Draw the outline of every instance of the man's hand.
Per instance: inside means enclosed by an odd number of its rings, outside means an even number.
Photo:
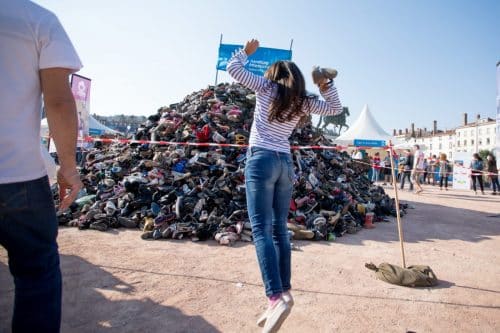
[[[63,211],[67,209],[75,200],[79,192],[83,187],[83,185],[80,179],[80,176],[76,168],[69,168],[61,166],[57,173],[57,180],[59,188],[59,198],[60,202],[59,207],[59,211]]]
[[[259,41],[255,39],[251,39],[251,40],[246,42],[244,49],[244,50],[248,57],[249,56],[254,53],[258,49],[259,45]]]
[[[68,77],[72,70],[63,68],[50,68],[40,70],[41,84],[47,116],[50,131],[55,143],[60,164],[60,168],[57,174],[57,179],[59,186],[60,203],[59,208],[60,211],[67,209],[77,197],[78,193],[83,186],[80,180],[80,176],[76,168],[75,154],[77,134],[77,115],[75,102],[69,84]]]

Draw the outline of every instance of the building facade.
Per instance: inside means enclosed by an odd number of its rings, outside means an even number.
[[[466,152],[471,154],[483,150],[487,150],[491,151],[496,148],[496,120],[488,118],[483,119],[477,118],[476,122],[458,127],[455,131],[455,150],[458,152]]]
[[[432,131],[427,131],[427,129],[415,129],[414,124],[411,125],[411,130],[399,131],[394,130],[393,134],[396,139],[414,144],[419,144],[424,152],[426,157],[437,156],[441,153],[446,153],[448,158],[452,160],[456,152],[473,154],[482,150],[487,150],[492,151],[496,148],[497,128],[495,119],[487,118],[482,118],[478,114],[474,122],[469,123],[467,114],[463,114],[462,124],[453,130],[442,131],[437,129],[437,122],[434,120],[434,126]]]

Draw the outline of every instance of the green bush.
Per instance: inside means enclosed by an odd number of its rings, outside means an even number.
[[[480,150],[478,154],[479,154],[479,156],[484,160],[482,161],[486,161],[488,154],[493,153],[488,150],[484,149],[485,150]]]

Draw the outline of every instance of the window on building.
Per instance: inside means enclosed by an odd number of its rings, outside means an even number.
[[[467,131],[464,131],[464,137],[467,137]]]
[[[486,134],[490,134],[490,128],[486,128]]]
[[[439,143],[439,150],[443,149],[442,148],[442,143]]]
[[[457,143],[457,147],[460,147],[460,141],[458,139]],[[450,142],[450,144],[451,144],[451,143]]]
[[[461,132],[457,132],[457,137],[460,137]]]
[[[482,139],[479,139],[478,144],[481,145],[482,145]]]
[[[474,145],[474,140],[472,138],[471,142],[471,145]]]
[[[452,142],[449,142],[449,149],[452,149],[453,145],[452,146]]]
[[[452,158],[452,151],[449,151],[448,158],[448,160],[451,160]]]
[[[464,145],[463,143],[464,147],[467,146],[467,140],[464,140]]]
[[[470,134],[472,137],[474,134],[474,130],[471,129]]]
[[[486,140],[486,144],[489,145],[490,145],[490,138],[487,138]]]
[[[432,144],[430,144],[429,147],[430,150],[432,150]]]

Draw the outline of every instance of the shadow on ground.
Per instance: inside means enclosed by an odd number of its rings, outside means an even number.
[[[488,239],[492,236],[496,236],[500,235],[500,219],[493,214],[489,213],[483,213],[472,210],[416,202],[404,201],[416,209],[406,209],[407,214],[401,218],[404,237],[404,241],[408,243],[429,242],[436,240],[460,240],[470,242],[477,242]],[[376,228],[369,230],[363,230],[356,234],[338,238],[337,242],[348,245],[362,245],[366,241],[389,242],[399,242],[396,218],[390,218],[392,222],[380,222],[375,224]]]
[[[61,264],[63,275],[63,310],[61,332],[201,332],[219,332],[215,327],[199,316],[189,316],[174,307],[162,305],[148,298],[128,300],[114,300],[113,293],[122,298],[124,294],[129,294],[131,298],[134,297],[135,288],[131,285],[125,283],[106,270],[91,263],[77,256],[69,255],[61,255]],[[14,291],[12,279],[6,265],[0,261],[0,332],[10,332],[10,326]]]
[[[495,305],[474,304],[465,299],[463,302],[451,302],[399,297],[395,297],[368,295],[358,294],[347,292],[340,292],[324,291],[311,288],[295,288],[293,292],[298,292],[308,294],[322,295],[341,296],[360,299],[379,300],[384,300],[393,302],[430,304],[449,305],[467,308],[500,309],[500,307]],[[212,281],[224,283],[231,285],[238,283],[242,283],[245,285],[261,289],[263,285],[240,280],[223,279],[185,273],[181,274],[171,273],[161,271],[130,268],[124,266],[110,266],[104,265],[100,268],[113,271],[124,271],[144,273],[154,275],[161,277],[173,277],[186,279],[186,283],[191,280],[192,281],[200,280],[205,281]],[[439,280],[439,284],[434,287],[421,287],[412,289],[421,291],[425,295],[431,290],[454,288],[462,288],[472,290],[478,293],[487,293],[500,294],[500,291],[459,285],[445,280]],[[393,285],[394,288],[399,288],[404,289],[410,287],[405,287]]]

